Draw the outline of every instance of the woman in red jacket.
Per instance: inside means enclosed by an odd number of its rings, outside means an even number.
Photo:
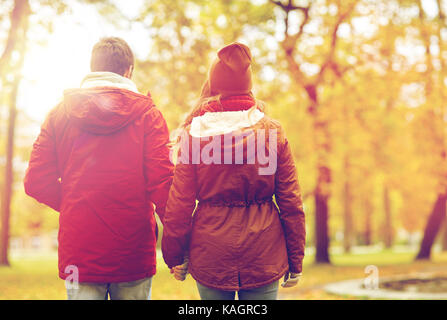
[[[234,43],[221,49],[209,72],[209,78],[203,88],[200,104],[186,120],[180,142],[179,156],[165,214],[162,247],[164,260],[179,280],[188,270],[196,281],[202,299],[234,299],[237,291],[239,299],[276,299],[279,279],[284,276],[284,287],[292,286],[297,283],[302,270],[305,242],[305,219],[295,165],[290,148],[281,125],[264,114],[262,106],[251,94],[251,54],[249,48],[239,43]]]

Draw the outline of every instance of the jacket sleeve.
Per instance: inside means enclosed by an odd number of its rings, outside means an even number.
[[[166,204],[173,176],[173,172],[174,166],[170,160],[169,141],[169,131],[165,120],[159,110],[154,107],[150,111],[147,118],[144,146],[144,172],[146,184],[146,197],[151,204],[155,204],[156,208],[156,212],[163,223]]]
[[[306,232],[305,227],[305,215],[302,202],[300,188],[297,175],[297,171],[294,162],[291,150],[286,137],[282,131],[278,135],[280,141],[278,147],[278,165],[277,172],[275,176],[275,198],[279,208],[280,214],[280,218],[283,228],[286,240],[289,265],[289,271],[295,273],[302,273],[302,261],[304,257]]]
[[[26,194],[57,211],[60,211],[61,197],[61,189],[60,174],[58,169],[57,156],[53,130],[50,113],[42,125],[40,133],[33,146],[28,167],[24,179],[24,186]]]
[[[162,246],[163,257],[169,268],[182,264],[189,247],[189,241],[192,224],[192,215],[195,209],[196,203],[196,194],[197,186],[195,166],[192,164],[178,163],[175,168],[174,180],[170,191],[167,205],[163,231]]]

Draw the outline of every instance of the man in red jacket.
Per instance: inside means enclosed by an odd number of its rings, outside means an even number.
[[[81,88],[67,90],[61,103],[49,113],[34,144],[24,182],[26,193],[60,213],[59,244],[59,277],[66,280],[68,299],[129,299],[149,299],[152,277],[156,271],[156,223],[154,215],[155,209],[162,221],[173,173],[173,166],[169,158],[169,135],[166,123],[161,113],[154,105],[149,94],[145,96],[139,93],[134,83],[130,80],[134,65],[134,57],[127,43],[120,38],[104,38],[93,47],[91,61],[91,72],[82,80]]]

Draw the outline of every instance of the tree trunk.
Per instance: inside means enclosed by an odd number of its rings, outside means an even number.
[[[9,265],[8,255],[9,239],[10,206],[12,195],[13,177],[14,173],[13,168],[13,162],[14,140],[16,116],[17,115],[16,102],[19,82],[17,79],[12,88],[8,122],[7,142],[6,153],[6,158],[3,194],[1,205],[1,220],[0,251],[0,265]]]
[[[328,222],[328,197],[324,195],[317,191],[315,194],[315,220],[316,242],[316,248],[315,263],[330,263],[329,255],[329,251]]]
[[[14,7],[10,15],[10,27],[7,38],[5,47],[2,54],[0,58],[0,74],[4,76],[4,70],[10,63],[13,51],[17,48],[17,43],[20,39],[20,32],[23,27],[23,19],[27,19],[30,11],[28,0],[14,0]]]
[[[391,248],[393,244],[393,237],[392,216],[391,209],[390,196],[389,192],[390,193],[389,189],[385,184],[383,192],[384,210],[385,214],[384,225],[384,239],[385,247],[387,248]]]
[[[344,229],[343,246],[345,252],[350,252],[353,244],[353,228],[352,205],[352,199],[350,181],[350,169],[349,156],[345,154],[344,165],[345,180],[344,183]]]
[[[316,251],[315,262],[321,264],[326,263],[330,263],[329,252],[329,230],[328,226],[329,218],[329,211],[328,204],[330,191],[331,173],[328,163],[330,148],[328,125],[326,121],[322,119],[318,108],[319,104],[318,101],[317,88],[314,86],[308,86],[306,90],[311,101],[311,105],[309,106],[309,110],[313,117],[314,138],[314,143],[317,153],[317,167],[318,173],[315,194],[315,221]]]
[[[438,233],[441,225],[445,217],[446,213],[446,204],[447,194],[439,194],[436,201],[432,211],[428,219],[425,229],[423,238],[418,255],[417,254],[416,260],[430,259],[431,253],[431,249]]]
[[[368,196],[365,200],[365,222],[364,241],[366,246],[370,246],[372,243],[372,223],[373,207],[371,201]]]
[[[447,216],[444,220],[443,232],[442,245],[442,251],[447,251]]]

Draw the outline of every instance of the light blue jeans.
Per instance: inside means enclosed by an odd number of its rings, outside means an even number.
[[[109,283],[78,283],[76,288],[67,288],[67,300],[108,300],[109,295],[111,300],[150,300],[152,277],[129,282]]]
[[[239,300],[277,300],[279,281],[275,281],[271,283],[261,287],[250,289],[237,291]],[[236,291],[225,291],[207,287],[197,282],[198,291],[202,300],[235,300]]]

